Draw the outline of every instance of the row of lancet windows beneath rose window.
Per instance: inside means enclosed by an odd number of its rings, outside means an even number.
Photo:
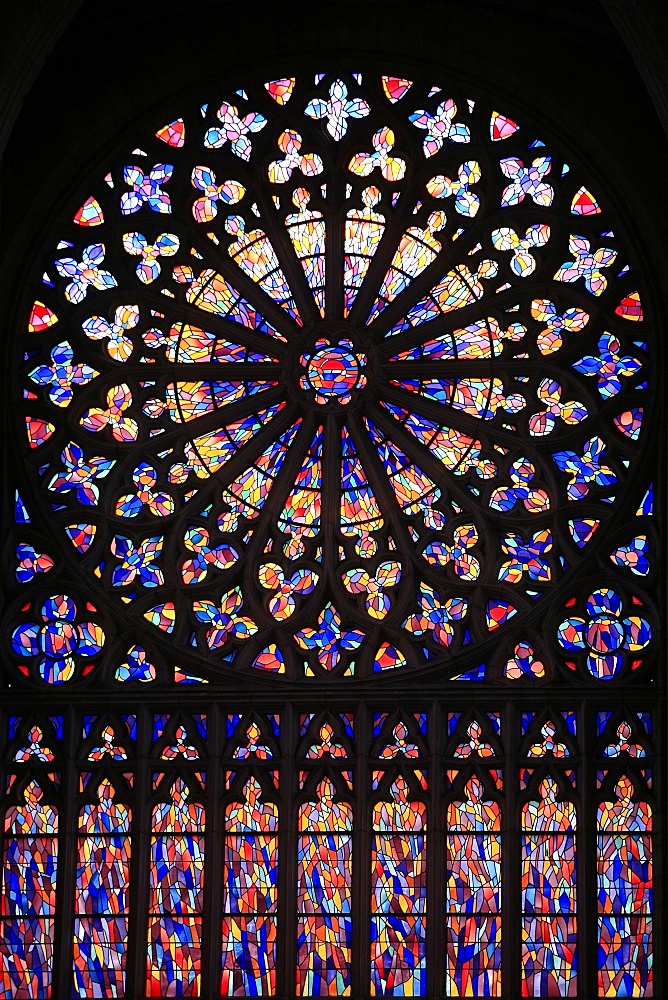
[[[294,936],[294,989],[297,996],[351,995],[352,969],[368,960],[355,952],[354,924],[362,910],[353,896],[355,885],[365,885],[369,900],[368,991],[370,995],[425,995],[427,987],[427,922],[433,918],[442,927],[445,970],[444,996],[500,996],[503,991],[502,943],[507,920],[506,853],[514,839],[504,815],[504,775],[493,767],[493,750],[475,719],[466,729],[470,741],[457,746],[458,768],[443,767],[444,787],[450,789],[444,810],[430,804],[429,765],[421,769],[406,726],[398,722],[393,731],[397,750],[383,754],[371,776],[368,845],[358,857],[353,771],[331,725],[323,724],[298,777],[300,791],[292,808],[281,802],[279,772],[256,724],[247,727],[252,753],[237,753],[238,771],[225,770],[220,833],[213,843],[209,838],[206,767],[181,726],[161,757],[181,762],[180,773],[154,772],[149,834],[133,826],[133,774],[124,770],[112,726],[102,730],[102,745],[91,748],[90,760],[114,763],[80,774],[76,834],[65,831],[58,807],[58,775],[48,772],[49,752],[39,726],[29,731],[30,746],[39,748],[39,775],[11,774],[3,827],[3,933],[0,948],[1,997],[48,997],[58,920],[71,919],[72,997],[125,996],[131,892],[138,879],[147,883],[143,954],[146,996],[201,995],[203,955],[216,943],[220,956],[217,990],[221,996],[275,995],[281,961],[279,945],[282,923]],[[562,760],[521,769],[518,790],[521,889],[518,893],[522,943],[522,994],[532,996],[579,996],[577,854],[580,840],[574,771]],[[599,771],[595,845],[598,923],[599,996],[650,996],[652,808],[644,798],[647,771]],[[203,894],[212,866],[220,872],[220,932],[209,925]],[[435,910],[427,850],[435,852],[444,869],[442,892],[445,922]],[[288,851],[295,883],[290,894],[290,913],[280,898],[279,870]],[[71,883],[63,885],[62,860],[74,848],[77,860]],[[139,844],[148,840],[149,871],[137,871]],[[541,731],[552,743],[552,757],[562,757],[552,724]],[[633,935],[638,943],[618,962],[620,941]],[[528,756],[545,756],[545,746],[534,744]],[[359,864],[366,876],[352,882]]]

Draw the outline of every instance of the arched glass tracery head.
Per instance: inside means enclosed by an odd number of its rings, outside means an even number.
[[[17,475],[16,598],[10,629],[17,673],[49,684],[168,679],[178,657],[177,678],[222,679],[232,671],[283,678],[361,678],[430,666],[450,677],[617,679],[643,666],[650,650],[652,605],[638,585],[651,571],[651,485],[642,479],[651,370],[637,275],[606,200],[545,136],[459,90],[391,77],[342,73],[268,81],[226,91],[159,128],[100,179],[44,258],[45,275],[26,312],[22,409],[25,469]]]

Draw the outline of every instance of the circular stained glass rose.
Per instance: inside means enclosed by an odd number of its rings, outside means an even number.
[[[449,87],[385,76],[320,74],[231,87],[164,124],[95,178],[45,259],[43,282],[28,311],[24,365],[26,449],[25,514],[20,583],[39,598],[54,563],[106,613],[108,678],[153,680],[156,663],[175,663],[183,675],[212,679],[232,670],[296,677],[365,676],[430,665],[450,677],[484,671],[508,622],[515,621],[509,656],[521,640],[544,674],[547,651],[532,639],[546,621],[559,621],[583,560],[596,564],[599,526],[649,503],[639,477],[649,369],[639,284],[604,198],[541,132]],[[39,522],[52,540],[39,555],[31,545],[29,523]],[[70,649],[74,626],[58,621],[53,640]],[[609,573],[623,572],[620,552],[635,551],[630,537],[611,557]]]

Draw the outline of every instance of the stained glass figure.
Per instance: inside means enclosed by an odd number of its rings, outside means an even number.
[[[400,776],[390,785],[390,799],[376,803],[373,812],[371,931],[371,996],[421,996],[426,992],[425,946],[426,942],[426,809],[423,803],[415,800],[405,778]]]
[[[534,996],[548,995],[577,996],[577,955],[576,880],[575,875],[577,818],[574,804],[563,796],[554,778],[548,776],[539,784],[537,800],[529,799],[522,808],[522,838],[523,982],[523,995]]]
[[[4,998],[45,998],[51,995],[51,977],[53,964],[56,899],[55,891],[58,860],[58,814],[55,808],[44,801],[44,794],[37,781],[29,781],[20,795],[18,804],[7,809],[4,820],[4,836],[3,840],[0,936],[0,995]]]
[[[276,989],[276,951],[278,890],[278,807],[273,803],[263,801],[262,789],[257,779],[251,777],[242,789],[243,800],[229,804],[225,812],[223,888],[222,965],[221,992],[223,996],[274,996]]]
[[[599,996],[653,996],[652,916],[653,906],[652,867],[653,863],[652,844],[653,815],[651,806],[637,797],[636,788],[628,777],[622,776],[614,787],[613,798],[601,802],[597,814],[598,835],[597,864],[599,962],[598,985]]]
[[[312,291],[321,316],[325,317],[325,294],[326,280],[325,259],[326,237],[326,225],[321,212],[307,207],[310,200],[309,192],[304,188],[296,188],[292,199],[297,212],[289,214],[284,221],[296,253],[302,264],[307,281]]]
[[[447,944],[446,973],[446,996],[501,996],[501,879],[502,871],[501,812],[497,801],[488,799],[480,780],[474,777],[467,782],[464,790],[466,799],[452,801],[447,809],[446,860],[446,938]]]
[[[298,925],[297,934],[297,994],[303,996],[351,996],[351,964],[352,918],[351,913],[353,812],[350,805],[340,800],[332,780],[325,778],[318,784],[316,800],[305,802],[299,809],[298,827],[297,892]]]
[[[169,790],[170,800],[158,803],[153,810],[152,822],[147,969],[147,996],[199,996],[201,984],[201,929],[203,902],[205,815],[203,807],[190,799],[189,788],[182,778],[178,778]]]
[[[345,304],[344,315],[348,315],[379,245],[385,228],[385,215],[379,210],[375,210],[381,200],[382,195],[380,189],[372,185],[364,189],[361,195],[363,208],[353,208],[348,211],[346,219],[345,240],[344,276],[343,280]]]
[[[131,812],[127,805],[118,800],[115,786],[105,777],[98,786],[95,800],[84,805],[80,813],[75,898],[74,950],[74,995],[80,997],[123,996],[125,991],[125,974],[127,957],[131,842],[130,832]]]

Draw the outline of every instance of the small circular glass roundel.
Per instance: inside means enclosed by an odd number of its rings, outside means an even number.
[[[352,341],[345,339],[333,344],[326,339],[320,339],[316,341],[314,354],[303,355],[300,359],[301,364],[306,367],[306,373],[300,378],[300,387],[315,390],[317,402],[326,402],[335,398],[341,403],[350,402],[352,390],[365,387],[366,377],[361,371],[366,362],[366,356],[360,353],[355,354]]]
[[[38,264],[21,345],[24,460],[17,474],[17,598],[9,627],[17,671],[55,684],[96,677],[100,663],[110,682],[153,681],[172,671],[213,680],[229,670],[296,678],[367,678],[405,668],[438,668],[446,678],[482,679],[492,662],[497,677],[542,676],[560,662],[589,681],[639,669],[652,636],[647,599],[637,585],[650,572],[651,492],[642,479],[653,371],[637,276],[606,202],[550,140],[487,102],[433,81],[374,75],[320,73],[315,77],[252,81],[203,96],[203,104],[142,138],[92,181]],[[605,589],[591,589],[591,609],[574,597],[584,566],[606,565]],[[610,523],[634,525],[613,550],[604,545]]]

